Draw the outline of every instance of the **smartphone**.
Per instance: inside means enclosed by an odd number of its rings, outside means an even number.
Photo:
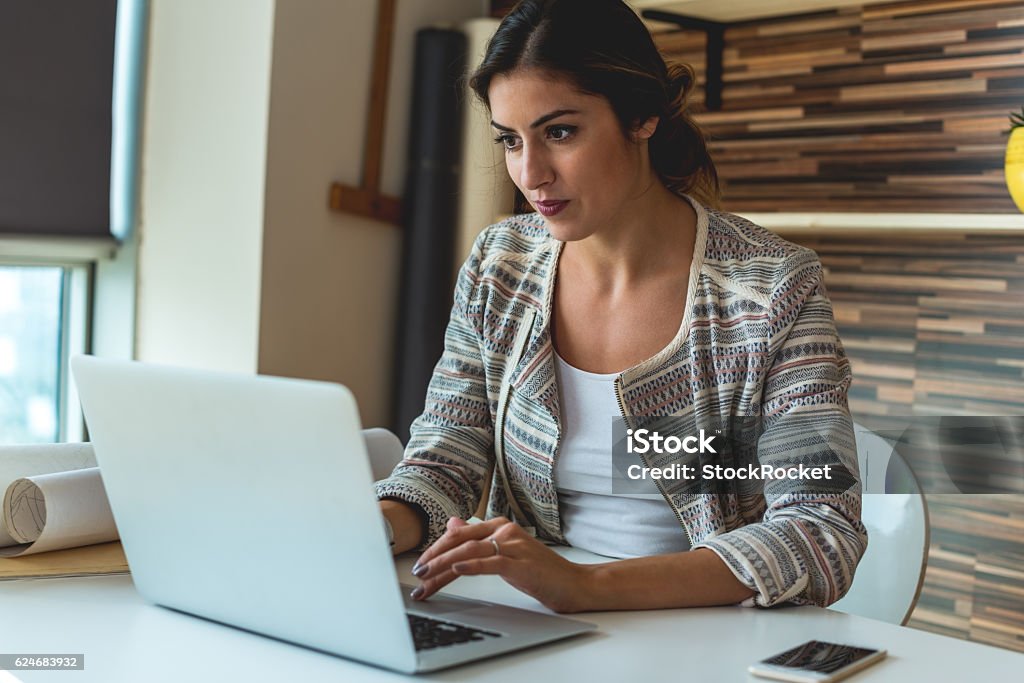
[[[748,670],[752,675],[797,683],[828,683],[842,679],[885,658],[887,651],[812,640],[751,665]]]

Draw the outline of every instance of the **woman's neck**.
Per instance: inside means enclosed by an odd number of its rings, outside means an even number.
[[[600,289],[614,291],[668,273],[679,273],[679,263],[689,263],[692,258],[696,234],[697,215],[689,202],[666,188],[659,180],[654,179],[648,188],[608,223],[608,228],[581,240],[565,244],[561,258],[562,262],[581,272]]]

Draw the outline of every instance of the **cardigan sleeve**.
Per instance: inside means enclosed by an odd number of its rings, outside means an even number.
[[[442,356],[435,367],[428,388],[423,412],[410,426],[410,439],[402,459],[389,478],[376,483],[376,497],[405,501],[420,507],[427,516],[427,535],[420,547],[425,548],[442,535],[449,517],[456,516],[465,519],[472,515],[483,493],[485,479],[489,476],[493,458],[493,428],[480,345],[482,334],[479,315],[474,317],[471,300],[478,277],[485,232],[476,242],[457,279],[453,307],[446,331]]]
[[[789,259],[773,292],[771,304],[772,362],[764,381],[761,406],[763,431],[757,443],[758,458],[763,465],[833,465],[846,483],[830,490],[812,491],[801,483],[783,479],[767,481],[764,489],[766,508],[763,520],[719,535],[696,545],[714,550],[741,582],[755,592],[752,604],[765,607],[783,603],[829,605],[843,596],[850,587],[857,565],[867,546],[867,532],[860,519],[861,499],[855,440],[846,397],[851,379],[848,360],[836,333],[831,304],[822,281],[822,269],[814,253],[805,249]]]

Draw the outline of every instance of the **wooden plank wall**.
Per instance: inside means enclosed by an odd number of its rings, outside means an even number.
[[[893,4],[745,25],[726,33],[724,112],[699,116],[713,137],[712,150],[725,181],[725,208],[736,211],[802,211],[1015,213],[1002,179],[1006,112],[1024,103],[1024,3],[952,0]],[[818,251],[826,268],[838,326],[855,370],[850,403],[856,415],[1024,415],[1024,239],[970,234],[967,224],[962,234],[942,233],[912,239],[879,233],[797,239]],[[913,627],[1024,652],[1024,497],[1011,495],[929,495],[931,543],[922,595],[909,623]],[[658,37],[665,54],[703,67],[703,35],[678,33]]]
[[[857,379],[850,393],[851,411],[866,415],[1013,415],[1024,409],[1024,236],[1010,235],[1004,237],[966,233],[929,235],[920,238],[845,236],[802,237],[797,241],[818,251],[827,272],[826,282],[834,304],[836,318]]]
[[[916,0],[734,24],[725,33],[723,110],[697,116],[712,138],[711,148],[725,185],[724,209],[734,211],[807,211],[1017,213],[1004,184],[1003,169],[1008,112],[1024,106],[1024,0]],[[656,32],[656,41],[668,59],[690,62],[703,71],[703,34],[672,30]]]
[[[1024,415],[1024,237],[942,233],[917,238],[886,235],[882,237],[828,236],[797,238],[799,242],[816,250],[826,269],[826,284],[833,302],[837,325],[855,374],[850,394],[851,411],[863,421],[899,415]],[[927,495],[931,520],[931,547],[922,595],[909,623],[913,627],[1024,651],[1024,495],[950,495]]]

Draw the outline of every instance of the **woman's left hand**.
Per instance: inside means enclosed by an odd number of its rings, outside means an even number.
[[[498,574],[508,583],[556,612],[576,612],[585,609],[586,591],[584,585],[586,567],[570,562],[528,534],[522,527],[502,517],[473,524],[452,516],[447,523],[447,531],[421,555],[413,569],[413,574],[422,580],[422,584],[410,596],[417,600],[425,600],[460,575]]]

